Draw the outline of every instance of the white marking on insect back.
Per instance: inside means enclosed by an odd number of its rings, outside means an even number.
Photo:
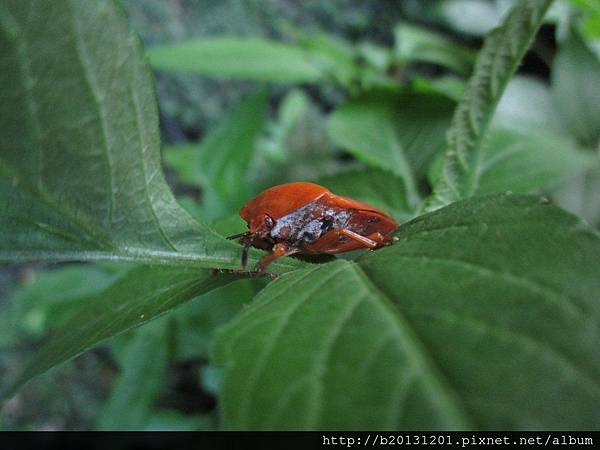
[[[346,228],[352,211],[319,205],[316,200],[278,219],[270,234],[274,239],[285,239],[286,241],[293,242],[301,241],[305,243],[311,243],[316,241],[325,233],[333,228]],[[282,231],[287,228],[287,232]]]

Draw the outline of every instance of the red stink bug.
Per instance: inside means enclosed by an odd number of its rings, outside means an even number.
[[[255,271],[261,273],[271,262],[280,257],[296,254],[335,254],[363,248],[375,249],[389,244],[396,239],[391,234],[399,225],[386,213],[368,204],[346,197],[336,195],[323,186],[306,182],[293,182],[269,188],[247,203],[240,211],[240,216],[249,224],[247,232],[228,237],[228,239],[239,239],[243,245],[242,264],[246,268],[249,247],[253,246],[271,252],[259,261]]]

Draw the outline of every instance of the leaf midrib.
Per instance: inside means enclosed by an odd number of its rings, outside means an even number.
[[[401,314],[400,310],[393,300],[375,285],[361,266],[355,263],[350,263],[351,267],[359,279],[363,280],[367,290],[373,293],[373,301],[370,296],[365,297],[366,301],[372,301],[386,312],[385,316],[389,318],[400,340],[411,343],[405,346],[407,352],[417,367],[421,367],[423,375],[427,377],[429,381],[426,385],[433,390],[433,394],[437,395],[436,399],[442,399],[446,407],[443,412],[446,418],[451,417],[454,422],[459,424],[460,428],[467,429],[475,429],[477,423],[467,409],[464,403],[449,378],[437,364],[434,357],[407,318]],[[379,302],[374,300],[379,298]]]

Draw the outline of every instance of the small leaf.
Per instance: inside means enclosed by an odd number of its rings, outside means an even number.
[[[483,162],[480,168],[480,177],[478,189],[479,194],[511,191],[517,193],[529,193],[538,192],[542,189],[555,187],[566,180],[582,172],[586,169],[594,166],[597,162],[594,156],[579,149],[577,145],[567,138],[554,134],[550,131],[542,132],[535,132],[531,131],[527,133],[504,129],[490,130],[485,140],[483,147]]]
[[[2,397],[12,394],[33,377],[85,351],[103,341],[149,321],[167,312],[181,304],[236,279],[234,275],[217,275],[208,270],[160,267],[154,268],[143,266],[133,270],[102,292],[84,302],[79,312],[49,335],[9,390]]]
[[[330,135],[336,144],[344,148],[359,159],[373,167],[390,171],[404,180],[407,194],[412,205],[416,202],[417,194],[413,170],[423,173],[431,157],[444,146],[444,131],[448,124],[454,103],[443,96],[429,94],[396,96],[372,94],[350,102],[337,109],[330,118],[328,126]]]
[[[69,266],[42,272],[36,274],[32,282],[14,291],[11,301],[19,310],[18,325],[29,334],[37,336],[46,331],[49,326],[56,326],[63,323],[81,308],[83,302],[104,289],[114,282],[117,276],[99,267],[87,265]]]
[[[600,345],[600,236],[578,219],[536,198],[510,195],[496,195],[467,199],[402,225],[395,245],[367,253],[354,262],[338,261],[288,273],[266,287],[240,316],[222,330],[214,348],[215,362],[224,369],[221,387],[221,413],[226,429],[258,430],[285,429],[385,429],[593,429],[600,419],[600,354],[597,350]]]
[[[353,198],[365,202],[383,210],[393,216],[400,223],[412,218],[412,210],[408,204],[406,197],[403,180],[389,172],[375,169],[349,171],[318,179],[317,183],[329,188],[333,193]]]
[[[156,47],[149,49],[147,53],[151,63],[157,69],[191,72],[203,75],[228,78],[295,83],[310,83],[318,81],[322,78],[322,74],[317,64],[312,60],[309,52],[297,47],[281,43],[258,38],[244,37],[221,37],[187,41],[169,46]]]
[[[542,23],[544,16],[553,0],[523,0],[514,7],[501,26],[493,31],[486,37],[483,48],[479,53],[474,71],[464,96],[455,111],[448,134],[448,143],[441,176],[434,187],[434,192],[424,205],[424,210],[432,210],[474,194],[477,187],[479,168],[481,161],[481,145],[499,100]]]
[[[476,0],[453,0],[440,2],[437,12],[446,25],[459,32],[476,36],[483,36],[495,27],[499,25],[503,16],[506,13],[504,5],[512,3],[499,1],[491,2],[483,2]]]
[[[599,145],[600,138],[600,63],[595,54],[588,49],[585,43],[577,33],[573,31],[566,42],[561,47],[554,61],[552,72],[552,89],[556,107],[565,126],[579,141],[584,146],[595,148]]]
[[[165,166],[176,172],[178,181],[195,186],[201,186],[202,179],[197,161],[199,146],[196,144],[167,145],[163,150],[163,158]]]
[[[175,330],[174,334],[175,352],[174,357],[178,360],[206,359],[208,356],[213,334],[216,329],[226,323],[242,310],[243,306],[251,302],[257,291],[267,283],[259,279],[256,280],[238,280],[204,294],[201,299],[185,304],[172,313],[175,324]]]
[[[152,409],[153,404],[163,387],[168,359],[168,320],[163,318],[152,322],[137,330],[133,338],[124,351],[124,365],[121,369],[121,373],[114,384],[111,394],[99,414],[97,421],[97,429],[107,431],[134,431],[143,428],[148,422]]]
[[[504,93],[501,98],[494,116],[491,127],[518,129],[527,132],[533,128],[547,130],[554,135],[564,130],[555,108],[550,90],[547,84],[536,78],[517,74],[508,84]]]
[[[256,192],[253,192],[247,176],[248,168],[253,158],[257,138],[264,129],[267,103],[267,96],[265,92],[261,92],[246,99],[231,113],[223,124],[204,139],[197,153],[197,158],[195,162],[203,178],[204,216],[210,221],[239,210]]]
[[[394,29],[396,57],[403,63],[418,62],[422,62],[440,65],[460,73],[466,74],[471,70],[475,57],[475,52],[467,48],[453,42],[443,35],[434,32],[426,28],[422,28],[408,23],[402,23]]]
[[[598,194],[600,191],[600,163],[596,168],[587,171],[572,179],[564,186],[556,191],[553,196],[554,201],[563,208],[583,218],[600,230],[600,202],[598,202]]]

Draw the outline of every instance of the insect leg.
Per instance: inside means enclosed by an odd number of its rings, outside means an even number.
[[[283,243],[279,243],[274,246],[272,251],[261,259],[256,266],[255,271],[257,274],[261,274],[265,269],[268,265],[278,258],[291,255],[297,253],[299,250],[296,248],[287,248]]]
[[[373,233],[366,237],[347,229],[340,229],[339,234],[347,237],[361,243],[366,247],[372,249],[378,248],[387,244],[397,239],[397,238],[390,236],[385,236],[378,232]]]
[[[245,269],[247,265],[249,249],[251,245],[251,239],[244,239],[243,243],[242,258],[241,260],[242,266]]]

